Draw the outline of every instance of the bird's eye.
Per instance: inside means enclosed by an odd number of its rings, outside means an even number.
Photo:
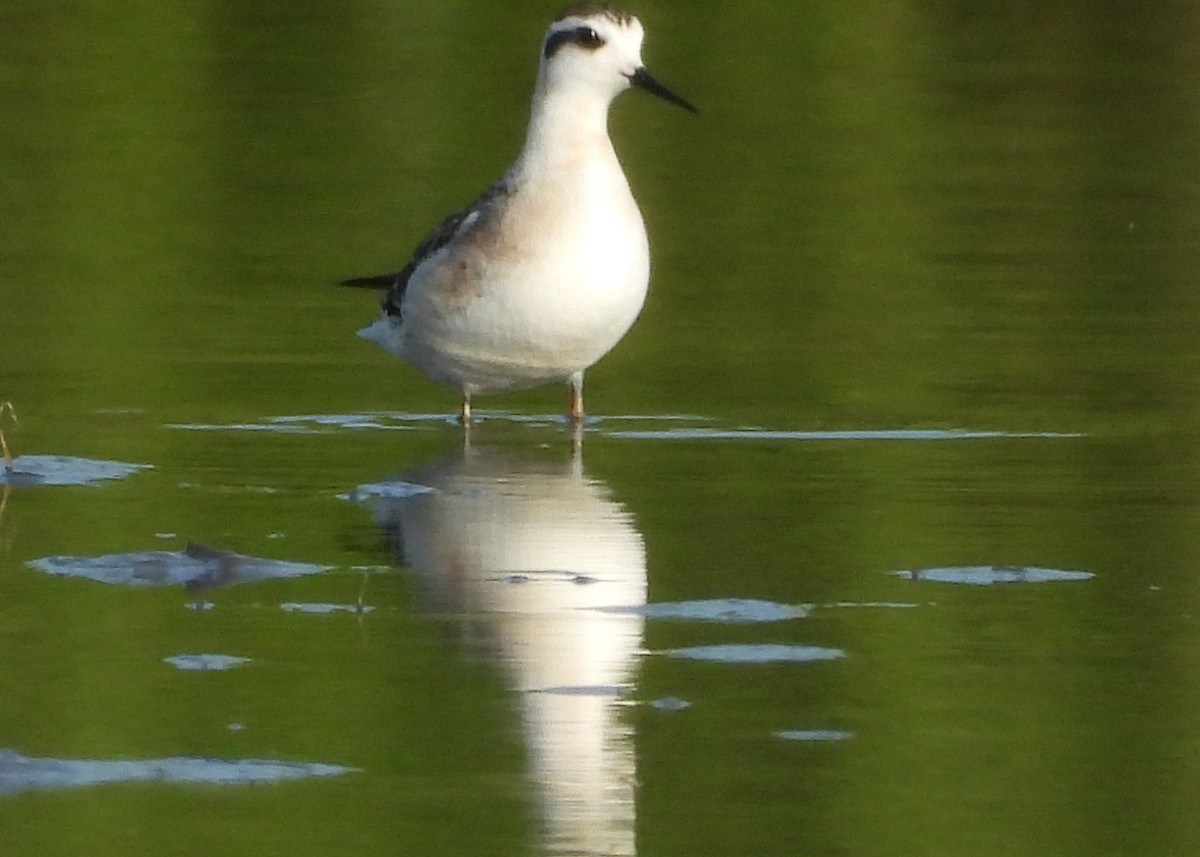
[[[601,36],[591,27],[583,26],[576,29],[577,41],[582,47],[595,48],[601,46],[604,42]]]

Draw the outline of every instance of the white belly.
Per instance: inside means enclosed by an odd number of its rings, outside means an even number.
[[[649,278],[649,252],[642,219],[622,175],[616,195],[609,182],[603,194],[594,187],[561,200],[534,193],[518,195],[490,228],[475,230],[414,271],[405,295],[400,325],[383,317],[360,334],[415,365],[434,380],[470,393],[502,392],[565,379],[592,366],[620,340],[634,322],[644,302]]]

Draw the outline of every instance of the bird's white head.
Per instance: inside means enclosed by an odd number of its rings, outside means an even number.
[[[543,41],[539,74],[539,88],[544,96],[551,93],[566,94],[576,98],[602,98],[606,104],[630,86],[640,87],[670,102],[695,112],[692,105],[665,87],[649,74],[642,62],[641,53],[644,31],[641,22],[633,15],[604,4],[585,3],[566,8],[550,26]]]

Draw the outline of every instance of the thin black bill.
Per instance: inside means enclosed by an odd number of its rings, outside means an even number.
[[[628,76],[632,85],[639,87],[669,102],[684,108],[694,113],[698,112],[697,108],[687,101],[670,90],[654,78],[644,67],[640,67],[634,73]]]

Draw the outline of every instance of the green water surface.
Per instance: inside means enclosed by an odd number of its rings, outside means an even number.
[[[7,1],[0,9],[0,403],[0,425],[12,450],[152,464],[130,479],[92,486],[10,487],[0,506],[0,751],[55,760],[268,759],[347,765],[347,775],[268,784],[121,782],[75,788],[13,788],[0,758],[0,852],[6,855],[441,854],[1183,855],[1200,852],[1200,301],[1200,14],[1188,3],[646,3],[644,59],[656,75],[702,109],[695,117],[634,92],[616,102],[610,127],[650,231],[654,263],[650,300],[631,334],[587,375],[592,422],[578,456],[561,422],[567,393],[554,387],[488,400],[464,454],[454,395],[353,336],[376,312],[375,296],[333,288],[336,279],[398,267],[429,227],[494,181],[520,148],[540,36],[555,5],[407,2],[124,3]],[[181,549],[190,541],[248,555],[330,565],[328,574],[194,591],[51,577],[26,565],[35,558]],[[806,606],[808,617],[766,624],[640,619],[638,603],[738,598]],[[903,579],[890,571],[974,565],[1086,571],[1090,580],[981,586]],[[845,656],[816,663],[727,664],[669,658],[676,648],[731,644],[824,646]],[[441,479],[446,505],[350,503],[356,487],[398,479]],[[230,672],[180,672],[163,658],[204,651],[252,658]],[[841,730],[845,741],[787,741],[787,730]],[[280,609],[298,603],[352,608],[323,616]],[[345,415],[384,413],[364,428]]]

